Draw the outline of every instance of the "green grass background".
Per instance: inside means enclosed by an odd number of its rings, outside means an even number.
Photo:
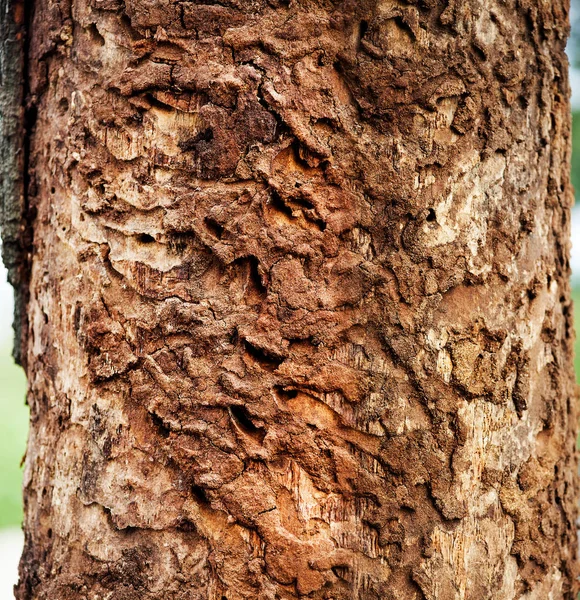
[[[28,410],[25,404],[25,379],[22,369],[14,364],[11,354],[10,344],[5,342],[0,348],[0,528],[20,524],[22,518],[21,497],[21,482],[22,472],[20,464],[25,451],[28,415]]]

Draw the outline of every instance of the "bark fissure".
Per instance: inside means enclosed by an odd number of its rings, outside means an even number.
[[[571,356],[572,336],[567,262],[570,211],[568,86],[564,51],[567,10],[563,2],[538,5],[523,0],[420,3],[234,0],[212,3],[148,0],[36,0],[28,51],[30,96],[37,108],[36,126],[26,132],[34,181],[29,200],[34,222],[26,345],[32,424],[25,470],[26,536],[18,598],[197,598],[207,600],[308,598],[453,600],[575,598],[576,414]]]

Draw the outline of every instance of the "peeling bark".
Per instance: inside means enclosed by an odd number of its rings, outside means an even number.
[[[261,599],[572,600],[576,593],[576,404],[572,360],[573,335],[569,284],[570,134],[566,47],[568,4],[525,0],[435,1],[224,0],[218,4],[167,0],[35,0],[26,55],[27,104],[38,118],[27,130],[27,215],[34,215],[26,343],[31,427],[25,470],[25,543],[18,599]]]

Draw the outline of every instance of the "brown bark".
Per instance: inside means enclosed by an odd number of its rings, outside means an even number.
[[[25,467],[26,540],[18,599],[407,599],[448,600],[574,599],[576,591],[576,418],[569,283],[569,113],[566,57],[567,3],[524,0],[436,1],[222,0],[220,4],[171,0],[37,0],[30,5],[26,85],[37,119],[28,125],[26,207],[34,215],[26,345],[31,429]]]
[[[29,258],[23,249],[29,245],[29,228],[25,226],[28,219],[26,203],[28,180],[25,175],[28,170],[28,147],[27,124],[30,116],[24,104],[26,75],[24,58],[26,51],[26,12],[22,0],[0,0],[0,222],[2,242],[2,258],[8,272],[8,279],[15,288],[16,308],[14,317],[15,341],[13,354],[19,364],[23,363],[25,358],[22,354],[22,335],[26,336],[26,314],[24,308],[27,302],[29,265]]]

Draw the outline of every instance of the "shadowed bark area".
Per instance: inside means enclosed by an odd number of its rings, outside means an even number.
[[[0,0],[0,228],[2,240],[2,258],[8,272],[8,279],[15,288],[14,341],[13,356],[19,364],[24,364],[22,335],[26,336],[26,307],[29,270],[29,257],[26,251],[30,245],[31,230],[28,225],[27,204],[28,179],[27,179],[29,148],[26,134],[32,125],[34,117],[25,107],[24,99],[27,79],[25,55],[27,50],[26,21],[26,10],[23,0]]]
[[[576,591],[576,417],[569,282],[570,136],[566,56],[567,3],[514,0],[417,1],[223,0],[219,3],[169,0],[37,0],[31,5],[25,100],[38,117],[28,129],[27,202],[34,219],[26,344],[31,430],[25,466],[26,545],[20,568],[19,599],[270,600],[300,598],[335,600],[574,600]]]

